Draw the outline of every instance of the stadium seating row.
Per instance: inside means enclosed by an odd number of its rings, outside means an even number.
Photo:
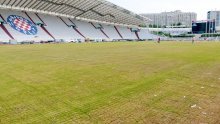
[[[139,32],[132,32],[130,28],[126,27],[118,26],[106,25],[102,25],[98,24],[85,22],[67,18],[53,16],[34,13],[30,13],[17,11],[0,10],[0,19],[1,23],[0,32],[0,41],[8,41],[13,39],[19,42],[24,41],[39,41],[57,40],[70,41],[74,41],[77,39],[107,39],[111,40],[116,39],[126,39],[130,40],[139,39],[153,39],[156,37],[147,30],[149,29],[140,29]],[[101,27],[99,28],[95,27],[98,25]]]

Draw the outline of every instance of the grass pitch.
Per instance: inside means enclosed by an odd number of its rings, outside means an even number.
[[[123,43],[74,44],[33,45],[4,46],[0,46],[0,123],[5,124],[10,123],[42,123],[46,124],[63,123],[150,123],[173,124],[180,123],[186,124],[193,123],[197,124],[201,123],[216,124],[220,124],[220,43],[198,43],[194,45],[190,43],[166,42],[161,44],[137,42],[126,42]]]

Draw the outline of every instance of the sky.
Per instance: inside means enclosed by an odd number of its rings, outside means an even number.
[[[108,1],[127,9],[138,14],[147,13],[156,13],[168,11],[180,10],[184,12],[196,12],[198,15],[198,19],[201,20],[205,20],[207,17],[207,12],[209,11],[216,10],[220,10],[220,0],[108,0]]]

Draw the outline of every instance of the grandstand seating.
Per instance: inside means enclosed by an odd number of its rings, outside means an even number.
[[[0,35],[1,33],[0,37],[0,41],[6,41],[10,39],[10,37],[6,34],[2,28],[0,28]]]
[[[36,35],[26,35],[19,32],[12,28],[8,23],[4,25],[7,30],[13,37],[13,38],[19,42],[24,41],[38,41],[59,40],[70,41],[74,41],[77,39],[87,39],[85,38],[94,39],[119,39],[117,40],[124,39],[131,40],[138,39],[138,35],[141,39],[151,39],[155,38],[153,34],[152,36],[147,29],[141,29],[136,36],[135,32],[131,32],[130,28],[126,27],[109,25],[103,24],[101,29],[95,27],[95,25],[99,25],[99,24],[82,21],[67,18],[48,15],[38,14],[34,13],[17,11],[7,10],[0,10],[0,15],[2,15],[4,21],[6,22],[9,15],[16,15],[24,17],[24,18],[29,20],[35,24],[41,24],[45,26],[41,26],[37,25],[37,27],[38,31]],[[4,28],[0,28],[0,41],[8,41],[11,39],[9,35],[2,29]]]
[[[102,25],[103,27],[103,31],[108,35],[110,39],[121,39],[120,35],[118,34],[114,27],[115,26],[106,25]]]
[[[53,16],[43,15],[39,15],[39,16],[44,22],[47,26],[44,28],[47,28],[48,32],[50,32],[55,39],[63,39],[67,41],[73,40],[73,38],[74,38],[78,39],[83,38],[78,34],[71,28],[66,26],[65,23],[63,23],[61,19],[57,17]]]
[[[138,39],[133,31],[132,33],[130,29],[131,28],[125,27],[117,27],[117,28],[121,34],[124,40],[125,39]]]
[[[140,39],[156,39],[159,37],[155,35],[150,33],[148,29],[141,29],[140,32],[138,32]]]
[[[106,36],[103,35],[100,30],[94,28],[92,24],[90,23],[84,22],[73,20],[73,21],[76,25],[80,31],[81,32],[87,37],[85,38],[94,39],[106,39]]]
[[[25,35],[17,31],[12,28],[11,28],[9,24],[5,24],[5,26],[8,31],[13,36],[15,40],[20,41],[34,41],[47,40],[51,40],[51,38],[40,28],[38,28],[38,32],[37,35]],[[10,11],[1,11],[1,13],[0,13],[6,22],[8,16],[11,15],[16,15],[21,16],[28,19],[29,18],[25,15],[26,14],[22,12]]]

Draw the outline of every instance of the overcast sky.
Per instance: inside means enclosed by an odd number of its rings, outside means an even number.
[[[139,14],[140,13],[152,13],[163,12],[168,11],[181,10],[185,12],[196,12],[198,15],[198,19],[206,19],[207,15],[207,11],[212,10],[220,10],[220,0],[107,0],[109,1],[125,8]]]

